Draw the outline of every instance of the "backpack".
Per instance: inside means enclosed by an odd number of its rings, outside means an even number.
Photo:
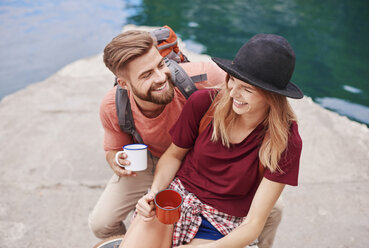
[[[158,48],[159,51],[162,56],[168,58],[177,62],[178,63],[185,62],[189,62],[189,61],[185,55],[179,50],[178,44],[177,37],[175,33],[169,26],[166,25],[158,29],[156,29],[150,32],[151,35],[157,40]]]
[[[158,41],[158,48],[161,55],[166,58],[164,60],[171,72],[171,78],[174,84],[180,91],[187,100],[191,94],[197,90],[194,83],[208,80],[207,79],[207,74],[201,74],[190,77],[176,61],[183,62],[188,62],[187,57],[180,52],[177,43],[177,38],[174,32],[167,26],[163,27],[153,31],[151,33]],[[145,143],[137,131],[135,126],[131,108],[127,90],[123,89],[118,84],[116,91],[115,101],[119,126],[122,131],[133,136],[135,143]],[[117,79],[115,79],[115,86],[117,83]],[[177,60],[166,57],[168,56]]]

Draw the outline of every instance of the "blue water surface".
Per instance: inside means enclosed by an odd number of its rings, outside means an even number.
[[[8,1],[0,0],[0,99],[7,95],[25,87],[31,83],[43,80],[64,66],[78,59],[98,54],[112,38],[120,32],[126,21],[127,13],[124,9],[126,2],[119,0],[62,0]]]
[[[211,56],[232,59],[239,47],[256,33],[274,33],[286,37],[294,48],[297,57],[295,71],[292,79],[304,92],[320,105],[355,120],[369,125],[369,45],[369,10],[367,0],[311,0],[307,1],[295,0],[218,0],[211,1],[193,0],[107,0],[103,1],[93,0],[58,0],[48,1],[44,0],[14,1],[0,0],[0,99],[32,83],[43,80],[64,66],[78,59],[100,53],[108,42],[119,33],[124,25],[132,23],[138,25],[159,26],[170,25],[182,39],[190,50],[200,53],[206,53]]]

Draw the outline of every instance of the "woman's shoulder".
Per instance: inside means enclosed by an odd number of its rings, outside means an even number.
[[[302,141],[301,137],[299,133],[298,127],[298,123],[296,121],[292,121],[290,125],[290,130],[288,142],[289,142],[289,147],[293,147],[296,149],[302,149]]]
[[[209,106],[214,98],[217,92],[217,90],[213,89],[200,89],[196,91],[189,97],[188,102],[192,104],[196,104],[198,106]]]
[[[213,100],[216,93],[216,90],[212,89],[202,89],[196,91],[190,96],[185,105],[182,111],[182,114],[192,118],[197,121],[201,119],[201,118],[204,114],[209,108]]]
[[[205,89],[199,89],[192,94],[189,99],[192,98],[201,98],[206,96],[210,96],[210,98],[214,97],[218,91],[217,89],[213,88],[207,88]]]

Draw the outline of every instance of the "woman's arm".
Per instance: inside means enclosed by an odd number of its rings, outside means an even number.
[[[155,210],[153,200],[156,193],[161,190],[166,188],[173,179],[181,165],[182,161],[189,149],[184,149],[177,146],[172,143],[165,153],[161,157],[157,164],[157,166],[152,187],[149,193],[142,197],[137,203],[136,208],[139,214],[134,220],[127,232],[123,241],[120,246],[121,248],[126,247],[171,247],[173,229],[173,225],[166,225],[159,222],[157,218],[155,218]]]
[[[264,177],[260,184],[252,202],[249,212],[246,218],[240,226],[235,229],[229,234],[221,239],[211,242],[207,244],[196,246],[185,246],[183,247],[216,248],[221,247],[238,248],[242,248],[254,241],[260,234],[269,215],[273,207],[278,199],[284,188],[285,184],[274,182],[269,180]]]
[[[172,143],[166,151],[161,157],[158,162],[156,167],[154,179],[149,193],[142,197],[138,202],[136,206],[138,213],[142,216],[145,221],[151,221],[155,214],[153,202],[156,193],[163,189],[167,188],[170,183],[174,178],[181,165],[182,161],[189,150],[187,149],[181,148]]]
[[[161,157],[158,162],[156,168],[153,183],[151,188],[151,192],[157,192],[163,189],[167,188],[170,183],[174,178],[181,165],[182,161],[187,153],[190,149],[181,148],[172,143],[166,151]]]

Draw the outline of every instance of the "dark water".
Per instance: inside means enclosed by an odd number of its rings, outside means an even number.
[[[297,56],[296,69],[292,81],[299,85],[305,93],[323,106],[363,123],[369,124],[369,48],[368,44],[369,32],[369,10],[368,1],[360,0],[293,1],[257,0],[218,0],[208,1],[192,0],[152,1],[114,0],[101,1],[95,0],[35,1],[10,1],[0,0],[0,99],[6,95],[24,87],[29,84],[46,78],[65,65],[77,59],[100,53],[108,42],[118,33],[125,24],[131,23],[139,25],[161,26],[166,24],[172,27],[186,43],[188,48],[197,52],[207,53],[212,56],[232,59],[241,45],[256,33],[274,33],[286,37],[294,48]]]
[[[211,56],[232,59],[238,50],[246,40],[258,33],[273,33],[281,35],[287,38],[295,50],[297,57],[297,62],[295,71],[292,81],[299,85],[305,93],[323,106],[361,122],[369,124],[369,2],[364,0],[311,0],[307,1],[299,0],[292,1],[258,0],[222,0],[208,1],[194,0],[150,1],[146,0],[137,5],[128,1],[130,8],[134,9],[136,14],[128,18],[128,22],[134,23],[138,25],[162,25],[167,24],[180,34],[183,40],[195,41],[200,49]]]

